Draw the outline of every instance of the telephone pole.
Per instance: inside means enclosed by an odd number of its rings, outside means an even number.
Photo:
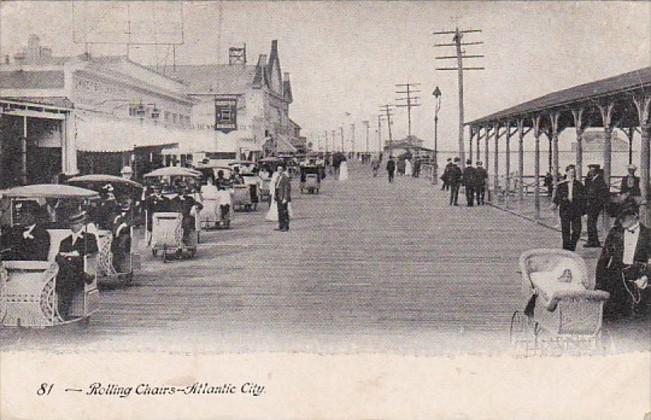
[[[332,151],[335,152],[336,150],[336,132],[335,130],[331,130],[332,147]]]
[[[341,126],[340,127],[341,145],[341,151],[344,152],[345,152],[344,137],[344,129],[343,125]]]
[[[463,35],[470,33],[480,33],[482,29],[473,29],[461,30],[456,27],[454,31],[441,31],[432,33],[435,35],[453,35],[452,39],[453,43],[437,43],[434,47],[455,47],[456,55],[434,57],[438,60],[456,59],[457,64],[456,67],[437,67],[436,70],[441,71],[458,71],[458,77],[459,116],[458,142],[459,152],[462,168],[465,166],[464,133],[464,110],[463,87],[463,72],[467,70],[484,70],[484,67],[463,67],[463,59],[483,58],[483,55],[471,54],[466,54],[466,50],[461,48],[465,46],[480,45],[484,43],[482,41],[468,42],[462,42]]]
[[[392,117],[391,106],[390,104],[385,104],[380,106],[380,111],[385,113],[385,115],[387,119],[388,132],[389,138],[389,148],[391,148],[392,144],[392,132],[391,127],[392,123],[391,118]]]
[[[410,138],[412,134],[411,113],[411,109],[414,107],[421,106],[418,102],[419,96],[413,96],[413,94],[421,92],[420,90],[414,90],[413,87],[421,85],[419,83],[406,83],[402,84],[396,84],[395,86],[399,88],[403,88],[406,90],[398,91],[394,92],[398,94],[406,95],[406,97],[398,98],[395,100],[400,101],[407,101],[404,103],[396,104],[395,107],[403,107],[407,108],[408,122],[408,138]]]
[[[383,150],[382,145],[382,130],[381,130],[383,115],[378,113],[377,117],[378,129],[377,128],[378,138],[378,153],[382,153]]]
[[[324,131],[325,148],[324,152],[327,153],[328,151],[328,132],[329,131],[325,130]]]
[[[355,123],[351,123],[351,152],[354,153],[355,153]]]

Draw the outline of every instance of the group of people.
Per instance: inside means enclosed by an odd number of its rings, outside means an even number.
[[[467,160],[463,170],[459,167],[461,160],[457,156],[453,159],[448,157],[446,166],[440,179],[442,180],[442,186],[441,191],[450,190],[449,206],[458,206],[458,197],[461,186],[464,187],[468,207],[474,206],[475,202],[479,205],[485,205],[485,199],[488,174],[482,162],[477,162],[475,167],[472,166],[472,160]]]
[[[196,200],[194,196],[196,191],[191,186],[179,184],[175,185],[165,185],[155,184],[151,186],[151,193],[145,198],[145,207],[147,211],[147,222],[148,240],[151,239],[153,220],[154,213],[163,212],[174,212],[182,214],[182,224],[183,240],[186,244],[190,242],[190,236],[196,229],[196,220],[193,209],[202,210],[203,206],[200,200]]]

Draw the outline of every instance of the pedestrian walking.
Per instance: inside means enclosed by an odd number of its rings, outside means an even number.
[[[454,159],[453,165],[450,168],[448,175],[448,181],[450,185],[450,200],[449,205],[458,206],[458,195],[462,180],[462,172],[458,165],[460,160],[458,157]]]
[[[280,174],[276,185],[275,196],[277,202],[279,226],[277,230],[283,232],[289,231],[290,216],[289,209],[289,204],[291,201],[291,185],[288,172],[283,168],[279,168]]]
[[[386,169],[388,173],[388,179],[389,183],[392,183],[394,179],[394,176],[396,168],[396,164],[394,159],[393,156],[390,156],[387,162]]]
[[[476,180],[475,189],[476,199],[477,205],[484,205],[485,203],[486,183],[487,185],[488,174],[481,161],[476,162],[475,175],[475,182]]]
[[[587,198],[587,224],[588,240],[584,247],[601,247],[598,235],[597,225],[600,214],[605,207],[609,197],[609,189],[605,181],[599,164],[588,164],[589,171],[585,181],[585,186]]]
[[[586,203],[586,196],[585,187],[579,181],[575,179],[576,174],[574,165],[569,165],[566,169],[566,179],[559,183],[556,189],[556,193],[553,199],[552,209],[558,209],[561,223],[562,235],[562,244],[564,250],[576,251],[576,245],[581,235],[582,225],[582,217],[585,213]]]
[[[441,190],[443,191],[445,190],[449,190],[450,186],[449,181],[449,174],[450,170],[453,165],[452,159],[448,157],[447,162],[442,175],[440,178],[442,181],[442,186]]]
[[[404,171],[405,176],[409,176],[409,177],[413,176],[413,167],[410,159],[409,158],[405,158],[405,173]]]
[[[471,208],[474,204],[475,194],[475,187],[477,183],[476,178],[476,170],[472,166],[472,160],[468,159],[462,175],[462,182],[465,188],[465,192],[467,201],[467,206]]]

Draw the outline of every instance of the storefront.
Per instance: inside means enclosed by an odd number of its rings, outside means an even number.
[[[0,188],[7,188],[19,185],[56,182],[65,174],[73,174],[76,170],[76,156],[74,156],[74,136],[70,134],[71,107],[61,106],[17,100],[1,99],[0,104]]]

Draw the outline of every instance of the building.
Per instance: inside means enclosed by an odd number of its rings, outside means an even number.
[[[383,148],[384,152],[394,156],[400,156],[409,154],[413,156],[429,156],[433,155],[433,150],[422,146],[425,141],[414,135],[406,137],[403,139],[387,143]]]
[[[163,148],[185,142],[209,142],[211,133],[193,128],[192,117],[197,100],[185,94],[188,86],[122,57],[93,57],[86,55],[75,57],[54,57],[49,49],[39,45],[38,37],[31,36],[27,48],[15,55],[13,63],[0,64],[0,158],[6,173],[13,173],[13,178],[0,173],[5,186],[49,181],[61,174],[70,175],[78,173],[106,173],[118,175],[124,166],[131,165],[137,176],[162,163],[160,153]]]
[[[282,73],[278,49],[278,41],[272,41],[269,55],[261,54],[255,64],[248,64],[246,57],[246,48],[229,48],[229,64],[191,65],[178,65],[172,68],[155,68],[161,73],[187,85],[188,95],[199,102],[193,109],[193,120],[199,128],[213,129],[224,134],[217,137],[217,144],[235,142],[240,157],[250,159],[257,155],[295,152],[296,148],[291,143],[300,127],[289,119],[289,107],[293,100],[289,72]]]

